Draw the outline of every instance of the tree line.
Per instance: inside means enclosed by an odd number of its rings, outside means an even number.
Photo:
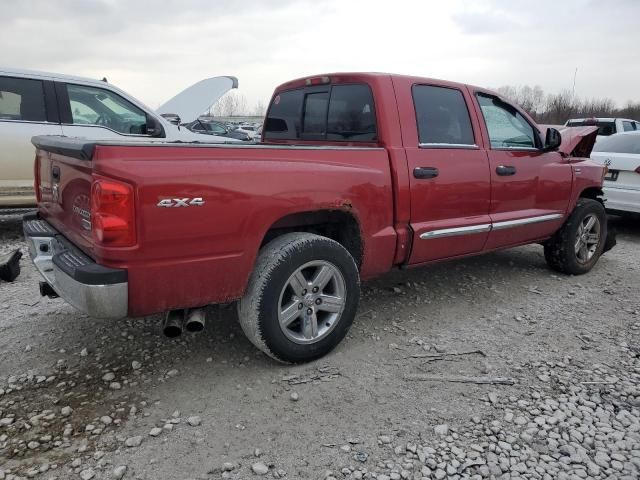
[[[583,99],[573,95],[571,91],[565,90],[555,94],[546,94],[539,85],[532,87],[526,85],[518,87],[504,86],[495,89],[502,95],[517,104],[529,113],[538,123],[561,125],[571,118],[604,117],[619,117],[640,120],[640,102],[628,101],[624,107],[618,107],[612,99],[604,98]]]
[[[618,107],[612,99],[604,98],[583,99],[573,95],[568,89],[555,94],[544,92],[540,86],[532,86],[525,85],[520,87],[504,86],[495,89],[502,95],[517,104],[529,113],[540,124],[563,124],[570,118],[605,117],[619,117],[640,120],[640,102],[628,101],[624,107]],[[225,95],[214,105],[209,113],[214,115],[227,117],[241,115],[263,116],[266,111],[266,105],[263,101],[259,101],[250,109],[245,96],[234,89]]]
[[[225,117],[250,115],[251,116],[264,116],[266,112],[266,104],[260,99],[250,110],[245,96],[235,90],[231,90],[222,97],[218,101],[209,111],[209,115]]]

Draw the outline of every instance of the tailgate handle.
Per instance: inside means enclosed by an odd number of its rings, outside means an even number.
[[[501,165],[496,168],[496,173],[501,176],[508,176],[515,175],[516,171],[516,167],[512,166],[505,166]]]
[[[60,179],[60,168],[57,166],[53,166],[52,169],[52,178],[57,181],[61,180]]]
[[[416,167],[413,172],[414,177],[418,179],[428,179],[437,177],[439,174],[439,169],[432,167]]]

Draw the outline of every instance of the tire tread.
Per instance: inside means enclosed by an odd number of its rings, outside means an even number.
[[[597,261],[597,257],[601,255],[607,233],[607,225],[606,214],[603,206],[599,201],[588,198],[580,198],[570,216],[560,229],[544,244],[544,251],[545,259],[550,267],[555,270],[563,273],[577,275],[587,273]],[[575,259],[575,253],[573,250],[573,240],[574,230],[583,217],[583,210],[592,209],[600,211],[601,231],[601,235],[600,244],[595,255],[596,260],[586,267],[577,263]]]
[[[271,358],[283,363],[292,363],[279,357],[277,353],[272,351],[268,346],[261,328],[260,321],[261,305],[267,288],[270,283],[273,272],[297,253],[313,247],[318,242],[328,242],[345,251],[344,247],[334,240],[314,234],[301,232],[285,234],[274,239],[261,249],[253,271],[251,275],[245,295],[238,303],[238,312],[239,322],[243,331],[252,344]],[[353,262],[353,265],[357,272],[357,266],[350,254],[346,253]]]

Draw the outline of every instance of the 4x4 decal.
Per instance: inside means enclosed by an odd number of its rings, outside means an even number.
[[[203,206],[205,202],[202,197],[197,197],[193,198],[182,198],[166,199],[162,199],[157,203],[156,207],[175,208],[180,207],[199,206]]]

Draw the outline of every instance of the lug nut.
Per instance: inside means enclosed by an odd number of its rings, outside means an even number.
[[[320,305],[322,303],[322,299],[318,298],[315,301],[316,305]]]
[[[298,306],[298,308],[300,311],[303,307],[303,303],[299,303]]]
[[[305,288],[302,292],[302,294],[303,296],[307,294],[308,293],[306,289]]]
[[[307,310],[307,314],[310,315],[313,313],[313,309],[312,308],[308,308]]]
[[[319,289],[317,286],[315,287],[313,287],[312,291],[313,293],[317,293]]]

